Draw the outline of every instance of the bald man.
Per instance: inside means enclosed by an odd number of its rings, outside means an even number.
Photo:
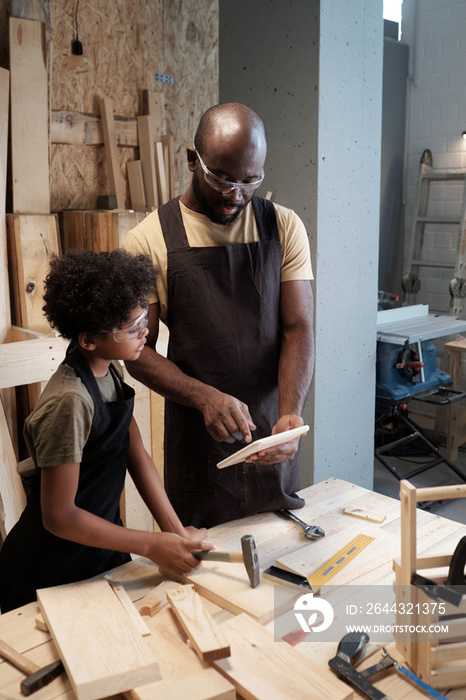
[[[225,103],[210,108],[201,118],[192,147],[187,147],[187,163],[193,178],[186,192],[147,216],[125,239],[123,246],[132,252],[149,254],[160,271],[156,298],[150,299],[148,343],[136,362],[127,363],[129,373],[165,398],[164,485],[182,524],[208,527],[263,511],[302,507],[305,503],[295,493],[300,488],[299,439],[253,454],[242,463],[219,471],[217,463],[251,441],[303,425],[301,415],[314,370],[312,274],[308,239],[303,223],[294,212],[253,194],[263,181],[267,145],[264,124],[256,112],[239,103]],[[167,359],[155,351],[160,319],[168,325],[170,336]]]

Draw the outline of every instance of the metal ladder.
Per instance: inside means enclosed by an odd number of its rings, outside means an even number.
[[[408,258],[408,271],[402,279],[402,303],[406,305],[415,304],[417,295],[421,287],[420,268],[453,269],[453,275],[449,285],[450,299],[449,313],[454,316],[463,317],[464,299],[466,295],[466,171],[433,171],[432,154],[427,148],[423,153],[421,158],[416,200],[415,216],[412,227]],[[458,225],[457,251],[455,263],[445,263],[423,259],[424,235],[426,224]],[[431,216],[427,215],[431,182],[461,181],[465,183],[463,190],[461,214],[459,218],[455,217],[447,217]]]

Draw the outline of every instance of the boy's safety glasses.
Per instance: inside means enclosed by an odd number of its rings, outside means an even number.
[[[112,330],[114,339],[117,342],[124,342],[140,338],[142,335],[148,324],[148,308],[146,308],[140,316],[136,320],[126,327]]]

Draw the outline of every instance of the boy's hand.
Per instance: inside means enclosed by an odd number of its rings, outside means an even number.
[[[178,574],[184,574],[189,573],[198,567],[201,562],[194,557],[191,552],[195,550],[200,550],[207,551],[215,549],[215,545],[198,539],[185,538],[173,533],[164,532],[154,534],[154,544],[153,551],[147,555],[150,559],[160,566],[168,569]]]

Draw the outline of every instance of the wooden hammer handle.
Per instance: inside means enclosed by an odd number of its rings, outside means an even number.
[[[197,550],[192,552],[193,556],[199,560],[222,561],[236,563],[243,563],[244,559],[243,554],[239,552],[229,552],[214,550]]]
[[[22,671],[28,675],[37,672],[41,667],[23,655],[19,653],[5,642],[0,639],[0,655],[9,661]]]

